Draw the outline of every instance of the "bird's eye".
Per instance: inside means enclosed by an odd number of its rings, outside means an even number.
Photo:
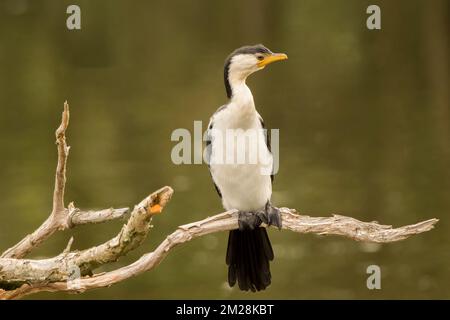
[[[257,59],[260,61],[264,60],[264,56],[263,55],[259,55],[258,54]]]

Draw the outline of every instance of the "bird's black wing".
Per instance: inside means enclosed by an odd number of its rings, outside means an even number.
[[[265,128],[265,124],[263,119],[260,115],[259,118],[262,128],[263,129],[266,129],[266,138],[266,144],[269,151],[271,154],[271,137],[269,131],[271,131]],[[274,179],[274,175],[272,174],[271,174],[271,179],[272,183]]]
[[[222,199],[222,195],[220,190],[218,186],[215,184],[214,179],[212,175],[210,165],[211,152],[212,144],[211,146],[212,140],[211,131],[213,128],[214,123],[213,121],[214,115],[225,109],[228,105],[224,105],[217,109],[217,110],[213,115],[209,123],[208,128],[206,135],[206,146],[205,155],[212,180],[215,188],[220,198],[221,197]]]

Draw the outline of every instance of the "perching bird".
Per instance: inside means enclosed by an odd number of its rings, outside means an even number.
[[[221,197],[223,205],[226,210],[237,209],[239,213],[238,217],[239,229],[230,231],[226,256],[226,262],[228,266],[228,282],[231,287],[237,282],[240,289],[255,291],[264,290],[271,282],[269,263],[275,257],[265,228],[260,228],[261,222],[281,228],[281,217],[278,209],[271,205],[272,184],[273,178],[272,170],[273,160],[270,148],[270,136],[264,132],[264,122],[255,107],[253,96],[246,82],[248,76],[273,62],[288,59],[286,54],[273,53],[267,48],[262,45],[240,47],[225,60],[224,79],[227,96],[229,100],[227,104],[219,108],[211,118],[207,134],[207,157],[212,178],[217,191]],[[245,157],[244,161],[238,162],[239,153],[242,149]],[[248,130],[255,132],[256,139],[249,139]],[[230,131],[234,136],[232,144],[226,133]],[[251,159],[257,151],[259,157]],[[227,158],[231,151],[232,156]],[[220,135],[221,139],[216,138]]]

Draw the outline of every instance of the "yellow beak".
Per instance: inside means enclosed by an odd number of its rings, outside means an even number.
[[[274,53],[266,57],[257,64],[260,68],[265,66],[274,62],[288,59],[288,57],[286,54],[282,53]]]

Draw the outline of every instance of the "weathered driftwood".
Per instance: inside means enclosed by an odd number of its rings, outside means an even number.
[[[37,260],[22,258],[57,231],[88,223],[97,223],[124,217],[129,212],[128,208],[93,211],[81,211],[70,204],[66,209],[64,205],[65,172],[69,148],[66,143],[65,134],[69,119],[69,107],[65,102],[61,125],[56,132],[58,151],[58,162],[53,200],[53,209],[48,219],[36,230],[0,256],[0,299],[12,299],[43,291],[59,291],[77,293],[96,288],[106,287],[154,268],[165,258],[173,247],[204,235],[238,228],[237,211],[229,211],[192,223],[180,226],[171,234],[153,251],[144,255],[132,264],[106,273],[93,274],[94,270],[101,265],[116,261],[123,255],[141,245],[150,230],[152,216],[161,212],[171,198],[173,191],[170,187],[165,187],[153,193],[136,205],[126,223],[117,236],[102,244],[82,251],[71,251],[72,238],[63,253],[49,259]],[[439,219],[433,219],[397,228],[372,222],[363,222],[353,218],[337,215],[330,217],[312,217],[298,214],[294,209],[281,208],[283,225],[282,229],[302,233],[312,233],[322,235],[337,235],[347,237],[357,241],[384,243],[402,240],[410,236],[431,230]]]
[[[67,210],[64,205],[64,195],[66,179],[66,166],[70,148],[66,142],[65,132],[69,124],[70,115],[67,100],[64,104],[64,108],[60,125],[56,131],[56,141],[58,153],[58,159],[55,177],[55,183],[53,197],[53,206],[50,215],[44,223],[32,233],[25,237],[18,243],[4,252],[0,258],[22,258],[59,230],[64,230],[82,224],[104,222],[122,217],[128,212],[128,208],[114,209],[113,208],[99,211],[91,211],[85,212],[74,207],[72,202]]]
[[[161,212],[165,205],[169,200],[174,191],[169,187],[165,187],[149,195],[137,205],[135,207],[130,217],[117,236],[102,244],[85,250],[70,252],[70,248],[54,258],[40,260],[26,259],[0,258],[0,284],[9,287],[16,287],[26,283],[41,283],[44,279],[46,282],[65,281],[69,280],[75,266],[78,270],[80,276],[91,274],[93,270],[101,265],[116,261],[122,256],[139,246],[145,239],[151,227],[150,223],[153,215]]]

